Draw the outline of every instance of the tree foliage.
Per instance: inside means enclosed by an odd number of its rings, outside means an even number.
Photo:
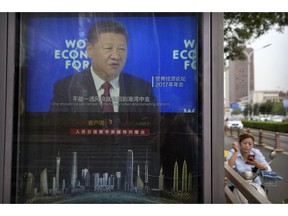
[[[284,106],[282,102],[277,102],[273,104],[272,110],[272,114],[275,115],[286,115],[286,111]]]
[[[262,103],[259,107],[259,112],[262,114],[270,114],[272,113],[273,103],[270,101],[265,102],[267,103]]]
[[[241,114],[241,109],[239,108],[235,109],[233,109],[232,113],[231,111],[231,115],[237,115]]]
[[[243,60],[247,57],[245,55],[243,52],[244,48],[255,39],[256,39],[263,35],[270,30],[275,28],[278,32],[283,32],[284,27],[288,25],[288,13],[282,13],[271,12],[267,13],[224,13],[224,49],[225,59],[230,60],[228,59],[234,60],[238,59]]]
[[[257,104],[259,103],[253,104],[253,113],[252,110],[252,106],[251,104],[247,104],[245,107],[244,112],[243,111],[244,116],[247,116],[249,113],[254,115],[258,115],[262,114],[267,115],[286,115],[286,110],[283,104],[283,102],[276,102],[266,101],[268,102]]]

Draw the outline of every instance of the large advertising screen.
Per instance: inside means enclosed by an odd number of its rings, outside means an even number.
[[[99,15],[95,17],[82,15],[60,18],[56,16],[47,17],[43,16],[30,18],[27,23],[27,36],[26,40],[28,47],[25,57],[27,70],[26,80],[26,110],[29,112],[48,112],[51,105],[51,101],[53,97],[53,85],[59,80],[75,73],[80,73],[88,69],[91,63],[91,59],[86,52],[87,38],[87,33],[90,27],[97,21],[112,19],[124,25],[127,31],[128,36],[127,49],[127,60],[121,72],[126,73],[141,78],[148,82],[151,87],[156,98],[155,102],[159,107],[161,112],[195,112],[196,108],[197,56],[197,21],[195,16],[186,16],[180,15],[170,16],[166,14],[155,16],[146,16],[141,14],[138,16],[119,16]],[[130,100],[137,103],[137,98],[129,98],[130,95],[124,95],[128,98],[119,98],[120,103],[124,100]],[[74,95],[73,103],[79,103],[79,95]],[[134,86],[136,90],[142,86]],[[61,104],[54,104],[54,106],[61,106]],[[93,95],[86,95],[91,98]]]
[[[14,154],[15,176],[16,182],[13,186],[15,203],[202,203],[202,172],[201,122],[198,103],[199,73],[198,65],[199,35],[199,18],[197,14],[189,13],[180,14],[176,13],[60,13],[25,13],[20,16],[19,51],[19,115],[17,131],[17,145]]]

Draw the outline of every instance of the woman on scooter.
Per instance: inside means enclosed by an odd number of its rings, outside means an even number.
[[[271,168],[263,155],[260,150],[254,148],[254,137],[252,134],[245,132],[246,133],[242,133],[239,137],[239,142],[233,142],[232,147],[233,147],[229,152],[226,158],[226,161],[228,161],[228,165],[234,168],[234,170],[240,174],[240,176],[243,172],[248,171],[250,171],[255,167],[261,170],[270,171],[271,171]],[[260,185],[261,185],[261,181],[258,175],[254,180],[254,182]]]

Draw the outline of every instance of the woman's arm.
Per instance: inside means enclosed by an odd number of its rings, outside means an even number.
[[[234,150],[234,151],[232,155],[228,160],[228,164],[231,168],[232,167],[235,165],[237,156],[238,156],[239,149],[238,148],[238,144],[237,142],[233,142],[232,146]]]

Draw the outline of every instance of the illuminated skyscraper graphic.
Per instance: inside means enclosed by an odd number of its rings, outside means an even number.
[[[108,185],[111,185],[114,190],[115,178],[115,177],[112,173],[108,178]]]
[[[65,179],[63,179],[62,182],[62,193],[66,192],[65,191],[65,187],[66,187],[65,183]]]
[[[191,192],[192,190],[192,174],[193,173],[189,172],[188,179],[188,191]]]
[[[28,172],[27,179],[26,191],[26,195],[30,197],[34,195],[34,177],[32,173],[30,172]]]
[[[126,169],[126,175],[125,186],[126,190],[130,190],[133,186],[133,162],[134,164],[133,152],[132,150],[128,150],[127,154]]]
[[[100,185],[100,178],[99,173],[93,173],[94,180],[94,184],[93,185],[94,191],[96,191],[98,186]]]
[[[105,185],[108,185],[108,173],[103,173],[103,183],[101,184]]]
[[[140,173],[140,167],[138,164],[137,169],[137,181],[136,182],[137,188],[143,189],[144,188],[144,184],[141,178]]]
[[[76,188],[77,184],[77,152],[72,152],[72,158],[71,173],[71,188],[74,188],[72,189]]]
[[[40,177],[40,193],[42,194],[46,194],[44,195],[48,194],[48,183],[47,172],[47,168],[46,168],[41,172]]]
[[[172,190],[174,191],[178,191],[178,183],[179,179],[178,174],[178,165],[177,161],[175,161],[173,173],[173,186]]]
[[[148,150],[146,147],[146,154],[145,169],[145,180],[144,178],[145,185],[148,185],[149,181],[149,172],[148,157]]]
[[[116,172],[116,190],[120,190],[121,188],[121,172]]]
[[[99,180],[100,176],[99,173],[95,173],[93,174],[94,178],[94,186],[98,186],[100,184]]]
[[[53,177],[52,191],[52,193],[54,196],[57,192],[56,183],[56,177]]]
[[[59,184],[59,180],[60,166],[60,162],[61,158],[60,157],[59,151],[58,149],[58,154],[56,158],[56,190],[59,190],[60,188]]]
[[[81,180],[82,178],[82,183],[86,188],[89,187],[90,187],[90,174],[88,169],[87,168],[83,168],[85,169],[82,169]]]
[[[188,188],[188,178],[187,169],[187,165],[186,160],[184,160],[182,170],[182,190],[183,192],[187,192]]]
[[[164,189],[164,179],[163,170],[162,166],[161,166],[159,174],[159,189],[162,190]]]

